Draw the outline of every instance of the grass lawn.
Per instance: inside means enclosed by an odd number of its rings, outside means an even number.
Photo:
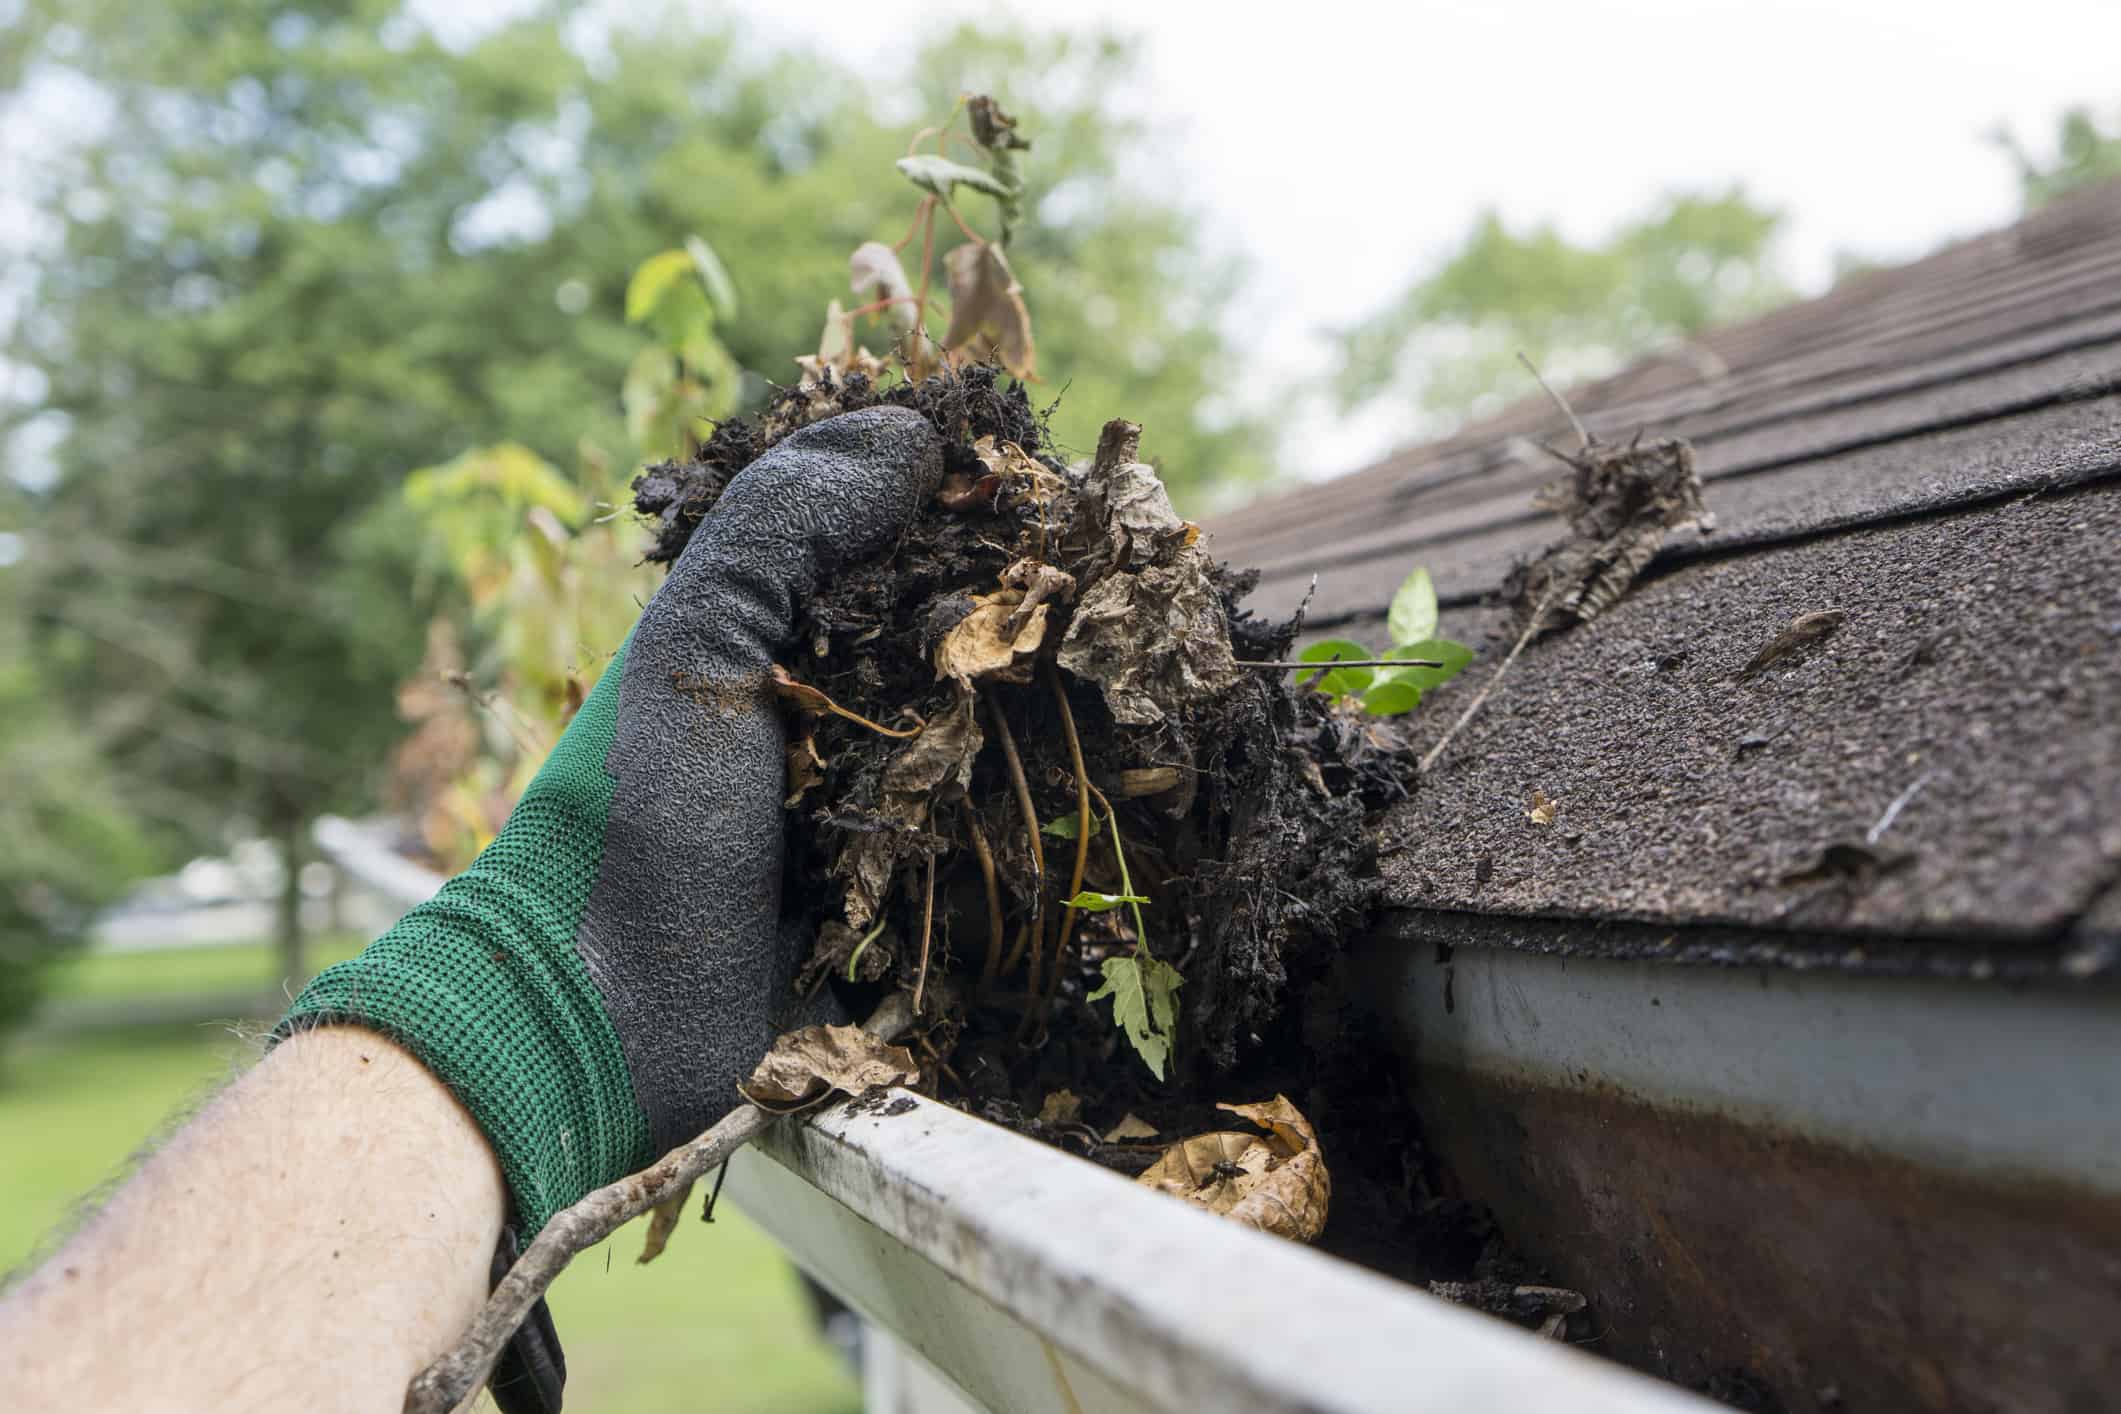
[[[663,1411],[852,1414],[861,1408],[856,1385],[816,1336],[793,1270],[755,1227],[725,1205],[711,1228],[688,1219],[655,1266],[636,1267],[640,1224],[577,1261],[555,1286],[551,1300],[571,1368],[566,1402],[571,1414],[659,1414]],[[66,1218],[76,1200],[110,1178],[165,1121],[212,1093],[254,1049],[224,1024],[44,1032],[10,1047],[0,1063],[0,1271],[14,1267]],[[272,976],[267,949],[228,947],[85,958],[55,981],[54,999],[167,999],[191,992],[220,995]],[[318,950],[322,962],[344,954],[343,946]],[[137,965],[138,987],[124,980]]]
[[[225,995],[253,988],[265,994],[282,986],[275,949],[263,942],[179,947],[133,952],[84,951],[60,964],[52,977],[52,997],[57,1001],[109,1001],[178,997],[186,994]],[[356,954],[366,941],[348,934],[313,939],[309,948],[309,961],[318,970]]]

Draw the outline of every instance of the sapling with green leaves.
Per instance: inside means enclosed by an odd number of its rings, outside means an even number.
[[[1115,1025],[1121,1028],[1136,1053],[1159,1080],[1165,1079],[1167,1063],[1177,1035],[1177,992],[1184,979],[1178,971],[1152,954],[1141,906],[1152,901],[1135,891],[1125,855],[1115,809],[1099,794],[1106,820],[1089,817],[1092,839],[1108,829],[1121,887],[1118,894],[1082,889],[1065,902],[1065,906],[1092,913],[1104,913],[1125,906],[1132,915],[1136,940],[1131,954],[1106,958],[1101,965],[1103,985],[1086,1000],[1112,999]],[[1075,817],[1061,817],[1046,825],[1041,832],[1062,839],[1076,839],[1079,826]]]
[[[1417,709],[1425,695],[1461,672],[1473,660],[1472,650],[1455,641],[1435,636],[1440,610],[1431,577],[1426,567],[1415,569],[1396,591],[1388,612],[1387,626],[1392,646],[1382,654],[1350,639],[1328,639],[1312,644],[1301,653],[1299,662],[1320,666],[1297,669],[1299,685],[1309,685],[1341,704],[1359,704],[1363,712],[1377,716],[1400,716]],[[1407,661],[1405,666],[1389,665],[1395,660]]]

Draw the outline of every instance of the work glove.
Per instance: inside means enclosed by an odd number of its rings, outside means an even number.
[[[767,673],[821,578],[888,548],[935,490],[941,475],[941,445],[927,421],[907,409],[875,408],[830,418],[789,436],[730,482],[495,839],[471,866],[355,958],[321,973],[299,996],[275,1035],[326,1022],[365,1025],[404,1044],[457,1095],[491,1142],[512,1195],[511,1240],[525,1245],[555,1212],[695,1136],[725,1114],[789,1008],[802,949],[780,936],[785,734]],[[496,1373],[494,1392],[510,1410],[556,1409],[564,1369],[542,1305]]]

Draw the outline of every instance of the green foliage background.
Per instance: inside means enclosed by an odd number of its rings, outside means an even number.
[[[429,546],[430,517],[399,494],[409,472],[508,441],[612,496],[633,461],[618,392],[645,335],[624,322],[624,283],[639,261],[698,232],[718,251],[744,298],[714,332],[743,370],[740,402],[793,375],[862,240],[900,238],[917,194],[894,169],[914,113],[941,116],[969,88],[995,91],[1031,132],[1032,215],[1012,254],[1034,310],[1045,386],[1062,442],[1089,448],[1104,417],[1133,416],[1182,497],[1265,472],[1271,441],[1259,425],[1203,413],[1232,354],[1220,327],[1232,273],[1200,262],[1192,214],[1123,174],[1140,126],[1112,116],[1133,76],[1129,49],[1110,38],[956,31],[924,48],[908,73],[858,76],[805,56],[762,56],[732,30],[670,16],[591,39],[557,6],[452,50],[386,0],[276,4],[252,0],[30,0],[0,40],[0,89],[61,94],[88,136],[38,151],[27,194],[45,225],[8,277],[23,298],[0,346],[15,394],[0,407],[0,432],[31,431],[50,454],[16,485],[1,523],[19,549],[0,574],[16,617],[9,689],[39,707],[7,728],[13,740],[79,727],[75,829],[41,833],[55,850],[94,825],[127,846],[65,847],[81,867],[54,873],[42,857],[0,864],[11,920],[28,908],[55,929],[140,868],[257,828],[294,842],[318,812],[371,807],[390,748],[404,734],[393,692],[421,663],[426,623],[439,612],[464,622],[476,678],[506,616],[474,615],[460,557]]]

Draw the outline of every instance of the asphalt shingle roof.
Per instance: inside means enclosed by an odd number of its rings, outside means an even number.
[[[1392,897],[1444,929],[1503,943],[1562,950],[1766,957],[1804,965],[2098,976],[2121,964],[2121,186],[2084,193],[2012,227],[1721,333],[1569,395],[1598,436],[1683,435],[1695,443],[1715,533],[1675,532],[1629,596],[1606,617],[1537,642],[1385,829]],[[1363,638],[1410,567],[1429,564],[1445,603],[1444,632],[1485,647],[1482,661],[1424,707],[1415,731],[1431,740],[1455,717],[1506,647],[1494,597],[1512,566],[1558,538],[1562,525],[1530,503],[1557,468],[1529,439],[1568,444],[1567,425],[1541,396],[1449,438],[1324,485],[1289,492],[1209,524],[1217,555],[1265,571],[1255,607],[1290,612],[1318,576],[1309,627]],[[1841,609],[1841,627],[1811,650],[1743,681],[1738,671],[1798,613]],[[1534,788],[1561,803],[1552,825],[1526,818]],[[1890,827],[1856,850],[1891,804],[1913,788]]]

